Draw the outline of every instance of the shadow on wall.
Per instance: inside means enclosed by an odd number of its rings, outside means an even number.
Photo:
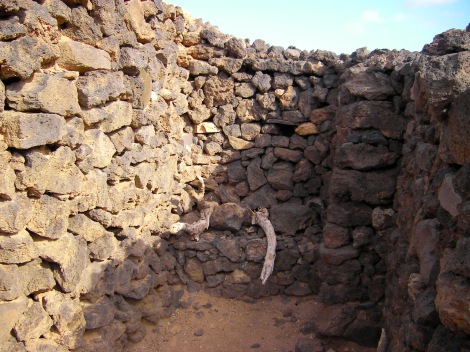
[[[155,323],[175,312],[184,290],[203,290],[229,298],[257,298],[280,293],[293,296],[314,295],[330,308],[322,321],[311,323],[317,336],[347,338],[368,346],[376,346],[382,328],[386,330],[391,348],[436,350],[448,343],[465,347],[469,331],[464,308],[467,296],[465,236],[468,232],[469,160],[466,71],[469,32],[451,30],[439,36],[420,53],[358,50],[350,56],[271,47],[259,39],[251,44],[220,33],[217,29],[183,14],[181,9],[156,1],[76,2],[24,0],[0,5],[0,157],[4,166],[0,172],[0,315],[5,318],[0,330],[0,348],[7,350],[36,350],[117,351],[145,336],[144,320]],[[265,232],[251,224],[251,210],[267,207],[277,238],[274,272],[263,286],[259,279],[267,247]],[[196,242],[182,232],[172,234],[168,231],[175,222],[195,223],[208,206],[213,207],[209,227]]]

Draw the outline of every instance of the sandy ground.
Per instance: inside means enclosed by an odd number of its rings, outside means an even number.
[[[185,293],[183,299],[187,304],[187,308],[178,310],[169,318],[161,320],[157,326],[149,324],[147,328],[147,335],[143,340],[127,349],[128,352],[243,352],[247,351],[260,352],[294,352],[296,343],[299,337],[315,337],[305,332],[305,323],[312,319],[312,305],[318,304],[311,299],[299,299],[282,297],[278,296],[260,299],[253,303],[210,296],[203,292],[189,294]],[[372,352],[376,349],[360,347],[352,342],[336,341],[323,341],[324,352]]]

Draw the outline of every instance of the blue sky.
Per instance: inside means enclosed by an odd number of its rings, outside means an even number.
[[[168,2],[181,7],[192,15],[216,26],[223,32],[243,39],[248,38],[252,42],[256,39],[263,39],[268,43],[286,48],[291,45],[303,50],[311,50],[320,49],[349,54],[358,48],[366,46],[369,50],[378,49],[406,49],[412,51],[420,51],[424,44],[430,43],[435,35],[452,28],[464,29],[470,21],[470,0],[289,0],[168,0]]]

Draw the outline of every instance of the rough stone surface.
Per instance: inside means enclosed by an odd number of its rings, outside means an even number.
[[[4,111],[2,114],[3,127],[2,128],[5,138],[5,142],[11,147],[21,149],[28,149],[37,146],[55,143],[61,140],[65,132],[66,127],[64,118],[58,114],[35,113],[28,113],[12,111]]]
[[[68,70],[74,71],[85,72],[91,70],[111,70],[111,60],[110,56],[106,51],[99,49],[87,44],[72,40],[66,37],[62,37],[59,43],[60,51],[60,57],[58,61],[58,64]]]
[[[314,333],[316,337],[341,338],[376,348],[382,327],[388,334],[388,351],[437,351],[468,346],[468,232],[470,228],[470,200],[468,130],[469,30],[450,30],[438,36],[420,52],[358,49],[350,55],[270,46],[259,39],[252,43],[220,32],[209,24],[192,18],[179,8],[159,1],[16,0],[0,2],[0,259],[0,351],[119,351],[144,338],[147,321],[156,323],[180,307],[183,290],[206,289],[219,296],[249,300],[280,293],[297,297],[315,295],[319,301],[311,313],[316,319],[300,328],[302,333]],[[262,229],[251,223],[252,211],[267,207],[277,240],[274,270],[266,285],[259,281],[268,243]],[[208,216],[208,208],[214,209],[197,242],[182,231],[172,235],[169,230],[177,221],[193,224]],[[323,348],[313,340],[303,340],[310,350]],[[27,320],[38,322],[34,327],[23,323]]]
[[[28,36],[23,36],[11,42],[0,42],[0,56],[2,59],[2,66],[0,69],[0,78],[5,79],[16,77],[23,79],[30,77],[34,71],[40,69],[42,65],[50,62],[58,57],[51,44],[47,43],[41,39]]]
[[[9,106],[19,111],[38,111],[66,116],[74,115],[80,113],[80,107],[78,104],[78,95],[77,90],[74,84],[68,80],[57,75],[52,75],[36,73],[30,79],[16,82],[11,84],[6,87],[6,96]]]

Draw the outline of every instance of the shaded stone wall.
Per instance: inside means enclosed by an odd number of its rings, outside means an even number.
[[[0,315],[5,318],[0,330],[0,349],[11,351],[67,350],[88,351],[117,351],[145,336],[144,320],[155,323],[180,307],[183,290],[203,290],[229,298],[255,299],[280,293],[295,296],[315,295],[322,304],[323,317],[307,327],[320,336],[341,336],[374,347],[384,327],[390,351],[415,350],[419,351],[468,348],[468,252],[469,216],[468,67],[469,31],[450,31],[440,35],[420,53],[359,49],[350,55],[269,46],[260,39],[252,43],[229,36],[161,1],[49,0],[14,0],[0,3],[0,157]],[[278,239],[275,272],[264,286],[259,279],[266,249],[265,233],[251,223],[250,210],[267,207]],[[175,221],[195,222],[206,206],[214,206],[209,228],[196,242],[183,232],[172,235],[168,230]]]

